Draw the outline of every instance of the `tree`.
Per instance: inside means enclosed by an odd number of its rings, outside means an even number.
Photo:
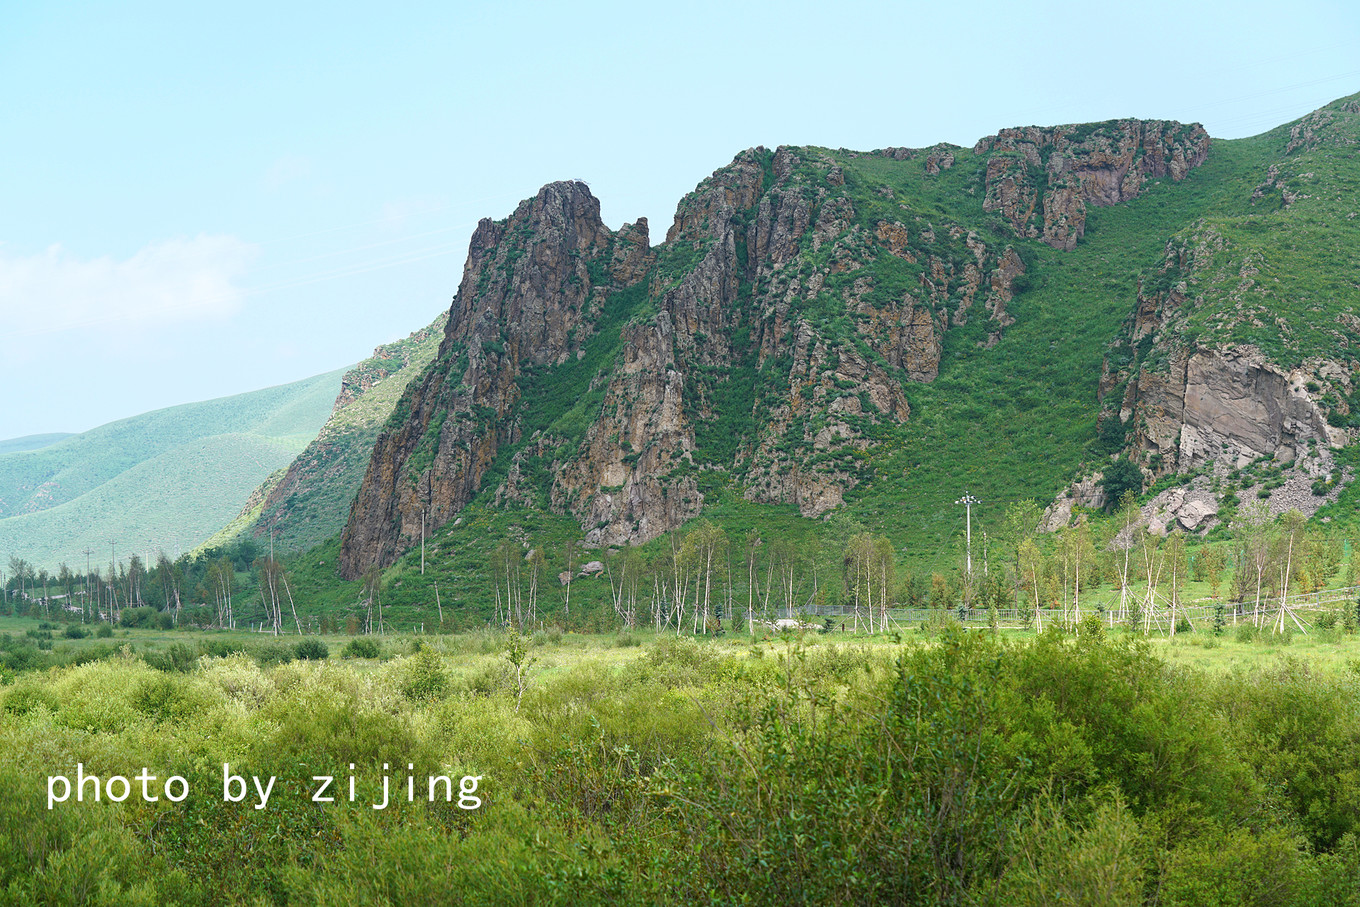
[[[158,577],[161,581],[167,608],[173,600],[174,607],[175,623],[177,626],[182,608],[180,588],[183,581],[183,575],[178,565],[172,563],[162,550],[158,555],[156,570]]]
[[[1044,567],[1042,555],[1032,538],[1026,538],[1020,544],[1017,552],[1018,560],[1018,571],[1024,588],[1032,591],[1034,615],[1037,621],[1041,602],[1040,578]],[[1037,629],[1042,629],[1041,624]]]
[[[1204,579],[1208,584],[1211,597],[1218,598],[1224,566],[1225,557],[1222,548],[1215,545],[1203,547],[1197,555],[1196,561],[1202,572]]]
[[[1143,484],[1143,476],[1139,467],[1126,456],[1116,459],[1104,472],[1100,484],[1104,492],[1106,510],[1112,510],[1121,505],[1124,495],[1131,491],[1136,495],[1142,492]]]
[[[756,563],[758,550],[762,543],[762,539],[754,528],[745,533],[745,551],[748,576],[748,598],[747,621],[750,634],[754,640],[753,606],[756,595]]]
[[[1186,544],[1184,532],[1178,527],[1167,536],[1165,548],[1165,569],[1170,586],[1170,635],[1174,637],[1178,611],[1180,590],[1185,578],[1186,568]]]
[[[1294,558],[1300,542],[1305,532],[1307,518],[1296,509],[1291,509],[1280,517],[1280,522],[1285,544],[1285,557],[1281,575],[1282,579],[1281,587],[1280,610],[1277,632],[1283,632],[1285,617],[1290,610],[1288,606],[1289,580],[1294,563]]]
[[[1264,504],[1258,501],[1243,507],[1233,527],[1236,531],[1238,549],[1235,590],[1239,598],[1243,598],[1253,590],[1255,599],[1254,612],[1254,624],[1260,626],[1260,608],[1263,581],[1271,562],[1273,545],[1269,530],[1270,514]]]
[[[509,630],[507,637],[506,659],[515,672],[516,692],[516,713],[520,708],[523,694],[528,687],[528,671],[536,659],[529,652],[527,640],[512,626]]]
[[[64,561],[59,564],[58,571],[57,580],[63,591],[65,604],[69,608],[73,602],[74,596],[74,575],[67,564]]]
[[[1119,572],[1120,592],[1119,614],[1121,618],[1127,617],[1130,557],[1136,542],[1136,530],[1142,519],[1142,515],[1137,503],[1137,495],[1132,491],[1125,491],[1119,502],[1119,528],[1114,537],[1115,548],[1123,552],[1122,561]]]
[[[1022,588],[1026,584],[1021,563],[1020,546],[1027,540],[1032,539],[1037,531],[1042,515],[1035,501],[1026,499],[1013,503],[1007,510],[1003,523],[1002,536],[1008,550],[1014,554],[1014,598],[1018,603]]]

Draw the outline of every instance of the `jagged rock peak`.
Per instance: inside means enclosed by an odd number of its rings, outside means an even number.
[[[342,537],[340,573],[351,579],[373,566],[389,564],[402,548],[455,516],[480,489],[481,480],[503,446],[520,441],[519,421],[514,415],[521,396],[520,380],[526,369],[559,365],[574,357],[592,334],[594,321],[607,296],[644,278],[653,260],[645,219],[611,232],[601,221],[599,202],[582,181],[551,182],[502,221],[482,219],[472,237],[462,280],[450,309],[449,320],[438,357],[419,379],[412,381],[377,444]]]

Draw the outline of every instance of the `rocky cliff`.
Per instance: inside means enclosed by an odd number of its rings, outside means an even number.
[[[599,205],[582,183],[551,183],[502,222],[482,221],[474,236],[438,358],[409,388],[380,438],[343,535],[341,570],[349,577],[390,561],[427,531],[452,519],[478,494],[573,515],[592,544],[643,543],[697,515],[715,481],[756,502],[792,504],[806,517],[825,515],[867,478],[865,453],[910,416],[909,387],[935,379],[951,342],[991,349],[1015,322],[1012,307],[1027,274],[1026,244],[1035,239],[1070,250],[1082,235],[1085,205],[1112,205],[1137,195],[1143,179],[1167,175],[1177,181],[1203,160],[1209,141],[1199,126],[1123,121],[1094,127],[1005,131],[969,150],[945,146],[860,153],[811,148],[752,149],[739,155],[682,199],[663,243],[652,249],[644,220],[612,232],[599,221]],[[956,194],[958,206],[923,205],[903,187]],[[989,226],[972,214],[973,198],[1001,219]]]

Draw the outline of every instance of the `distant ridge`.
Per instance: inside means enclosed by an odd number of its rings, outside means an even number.
[[[67,438],[72,437],[72,433],[50,433],[31,435],[0,441],[0,454],[37,450],[47,447]]]
[[[84,566],[86,548],[93,552],[93,564],[106,566],[111,552],[121,562],[131,553],[154,556],[162,548],[169,555],[195,547],[231,520],[262,480],[286,465],[313,439],[329,415],[345,371],[338,370],[297,382],[238,395],[163,409],[106,424],[82,433],[54,439],[45,446],[28,437],[3,443],[33,445],[22,449],[0,448],[0,559],[18,555],[39,568],[55,569],[60,562]]]

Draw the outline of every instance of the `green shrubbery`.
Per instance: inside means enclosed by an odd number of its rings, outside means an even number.
[[[427,645],[378,667],[302,658],[268,665],[283,641],[251,646],[254,655],[166,651],[161,671],[126,647],[97,663],[24,673],[0,692],[1,823],[17,847],[0,848],[0,889],[14,902],[38,902],[57,885],[83,885],[94,903],[429,903],[841,903],[1360,904],[1360,746],[1360,674],[1288,661],[1219,676],[1170,667],[1142,640],[1087,622],[1076,635],[1055,628],[1023,643],[948,626],[918,643],[845,643],[815,634],[750,645],[663,636],[621,649],[608,637],[589,649],[491,633],[447,639],[454,660]],[[80,760],[91,773],[183,773],[196,793],[183,803],[45,804],[41,779]],[[483,775],[480,810],[399,801],[379,812],[383,764],[390,766],[390,794],[403,801],[405,771]],[[266,810],[220,798],[221,764],[279,780]],[[312,803],[308,780],[336,774],[338,803]],[[355,765],[356,803],[346,801],[350,762]]]
[[[319,639],[311,638],[302,640],[295,644],[293,652],[299,660],[326,660],[329,656],[329,650],[325,643]]]
[[[357,658],[378,659],[381,654],[381,649],[376,641],[366,638],[355,638],[348,641],[341,653],[344,658]]]

